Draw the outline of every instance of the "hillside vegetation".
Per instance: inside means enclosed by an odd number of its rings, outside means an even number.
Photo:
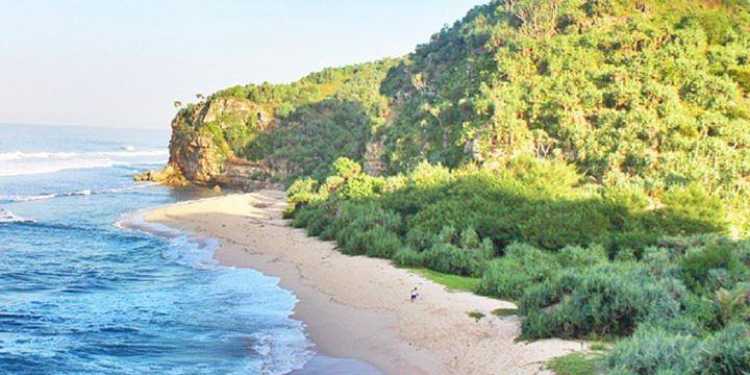
[[[388,107],[388,99],[379,93],[380,86],[390,68],[395,65],[396,60],[384,60],[379,62],[329,69],[309,75],[291,84],[273,85],[266,83],[258,85],[235,86],[213,94],[203,103],[189,105],[180,110],[173,124],[173,139],[192,139],[204,135],[208,135],[221,155],[220,161],[235,157],[268,164],[274,175],[259,175],[260,179],[276,178],[286,182],[298,176],[325,176],[331,163],[338,157],[344,156],[361,161],[364,157],[367,145],[384,122]],[[192,121],[198,113],[209,111],[220,103],[225,103],[228,99],[241,110],[220,107],[218,116],[211,116],[211,121]]]
[[[313,235],[336,241],[344,253],[392,259],[398,265],[482,279],[476,292],[518,302],[524,338],[596,338],[616,341],[613,349],[595,364],[598,372],[612,374],[750,374],[750,242],[746,241],[750,220],[750,0],[504,0],[480,6],[404,58],[323,71],[288,85],[237,86],[210,96],[208,103],[230,97],[253,104],[259,116],[175,128],[175,132],[208,130],[227,155],[266,164],[285,172],[262,176],[289,182],[290,219]],[[190,116],[195,107],[187,107],[177,116]]]

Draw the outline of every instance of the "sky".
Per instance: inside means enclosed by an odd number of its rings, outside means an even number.
[[[149,128],[167,128],[175,112],[173,101],[194,101],[197,93],[207,94],[235,84],[293,81],[308,73],[324,68],[404,55],[412,51],[416,45],[427,42],[433,33],[461,18],[470,9],[487,0],[178,0],[0,0],[0,123]]]

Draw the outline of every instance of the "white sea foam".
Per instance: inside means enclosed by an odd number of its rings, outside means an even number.
[[[313,355],[310,342],[306,340],[301,322],[299,328],[300,329],[293,331],[277,329],[251,335],[253,339],[252,349],[256,352],[263,358],[262,373],[267,374],[286,374],[292,371],[301,369],[307,361],[311,359]]]
[[[122,150],[114,151],[80,152],[27,152],[17,151],[0,153],[0,177],[36,174],[42,174],[58,172],[63,170],[76,169],[105,168],[117,165],[130,165],[136,163],[165,163],[169,152],[163,149],[137,150],[128,146]]]
[[[219,244],[218,240],[210,237],[200,236],[189,233],[158,223],[149,222],[145,220],[144,215],[146,210],[129,213],[124,215],[114,224],[117,228],[139,231],[163,238],[169,241],[170,245],[162,255],[165,258],[170,259],[180,264],[201,269],[213,269],[219,266],[217,261],[213,257],[215,250]]]
[[[82,152],[23,152],[19,151],[0,153],[0,161],[20,160],[29,159],[60,159],[109,157],[122,158],[131,158],[149,156],[168,156],[168,151],[163,149],[155,150],[136,150],[130,146],[126,146],[122,151]]]
[[[16,215],[10,211],[2,208],[0,208],[0,223],[4,223],[27,222],[32,222],[32,220],[21,217]]]
[[[114,194],[132,191],[134,190],[141,189],[154,185],[155,184],[140,184],[121,188],[104,189],[100,190],[93,190],[87,189],[78,191],[62,193],[57,193],[33,195],[0,195],[0,203],[6,203],[27,202],[45,200],[68,197],[97,195],[102,194]]]
[[[45,200],[54,198],[58,196],[58,194],[42,194],[40,195],[23,196],[21,195],[0,195],[0,202],[25,202],[41,200]]]

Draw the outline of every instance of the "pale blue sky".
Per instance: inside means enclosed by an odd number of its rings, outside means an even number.
[[[343,65],[406,54],[443,26],[461,18],[468,10],[487,0],[210,0],[27,0],[0,0],[0,123],[72,124],[115,127],[167,127],[174,112],[172,102],[177,99],[190,102],[198,92],[206,94],[230,85],[253,82],[287,82],[324,67]]]

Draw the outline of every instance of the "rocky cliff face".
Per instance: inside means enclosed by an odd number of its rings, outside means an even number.
[[[219,185],[242,188],[251,177],[266,174],[267,170],[262,165],[237,158],[227,143],[226,131],[240,123],[245,126],[265,129],[271,126],[270,116],[253,102],[245,99],[231,98],[216,98],[190,106],[181,110],[172,121],[172,134],[170,142],[170,157],[168,167],[188,181],[200,185]]]

